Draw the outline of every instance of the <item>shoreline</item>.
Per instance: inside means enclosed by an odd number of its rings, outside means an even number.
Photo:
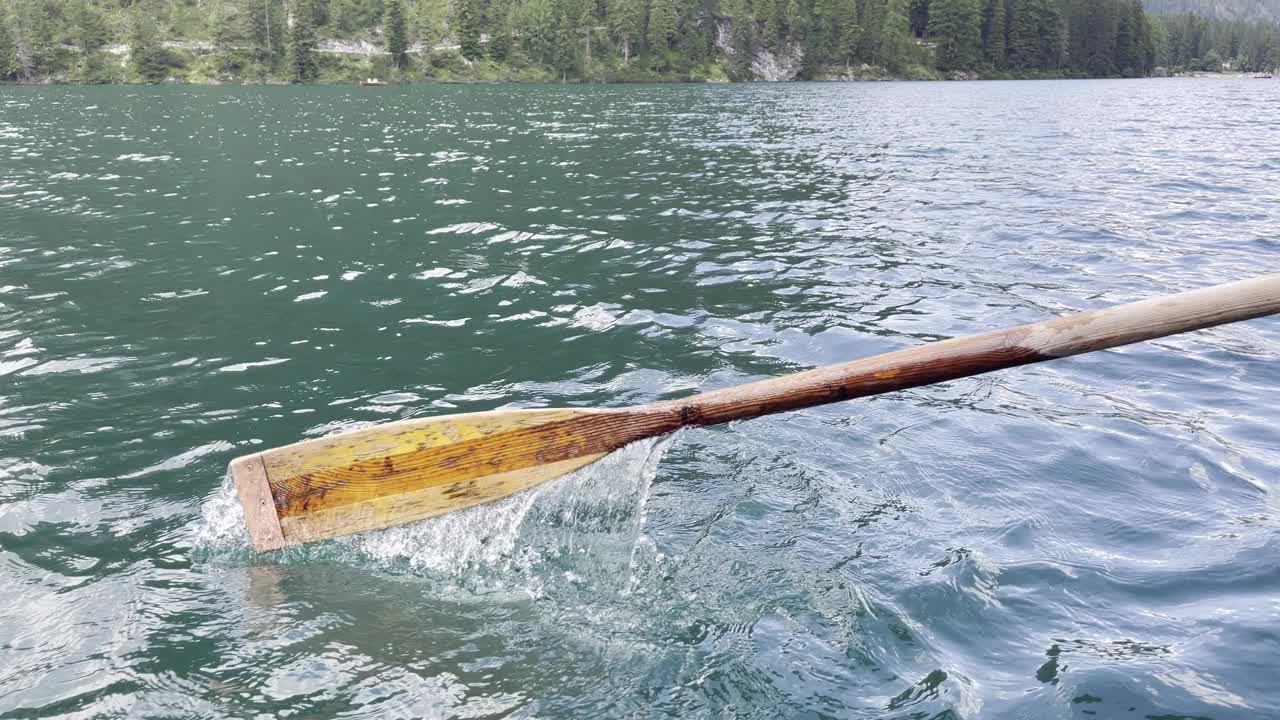
[[[473,79],[385,79],[380,87],[400,87],[442,85],[711,85],[744,85],[810,83],[859,83],[904,82],[935,83],[1067,80],[1157,80],[1187,78],[1260,79],[1249,73],[1209,73],[1199,72],[1162,76],[1127,77],[1123,76],[988,76],[978,75],[962,78],[890,76],[878,77],[819,77],[810,79],[731,81],[710,79],[673,79],[658,77],[640,79],[610,80],[579,78],[564,80]],[[335,79],[300,83],[277,79],[262,80],[246,79],[231,80],[172,78],[157,82],[130,80],[106,82],[85,82],[46,78],[34,82],[12,81],[0,81],[0,87],[75,86],[80,87],[129,86],[234,86],[361,87],[360,79]]]

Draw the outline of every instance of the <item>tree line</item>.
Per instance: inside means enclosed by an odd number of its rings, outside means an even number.
[[[1168,71],[1237,69],[1256,72],[1280,66],[1280,28],[1269,22],[1225,22],[1188,14],[1157,16],[1145,11],[1141,0],[8,0],[0,9],[0,80],[156,81],[169,77],[311,81],[336,73],[377,68],[408,78],[425,76],[466,78],[489,69],[528,70],[527,79],[756,79],[775,67],[786,77],[827,78],[884,74],[899,77],[1138,77]],[[378,50],[362,65],[320,52],[322,40],[359,41]]]

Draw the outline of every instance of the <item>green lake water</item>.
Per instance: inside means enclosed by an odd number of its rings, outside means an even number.
[[[233,456],[380,421],[505,407],[614,406],[667,398],[950,337],[1280,270],[1280,82],[1213,78],[1131,81],[564,87],[0,87],[0,717],[598,718],[1280,718],[1280,321],[1267,319],[927,388],[714,428],[630,447],[584,473],[501,503],[406,527],[259,556],[251,553],[224,470]]]

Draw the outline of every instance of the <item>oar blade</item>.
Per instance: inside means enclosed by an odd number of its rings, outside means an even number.
[[[672,413],[641,410],[538,409],[534,410],[504,410],[401,421],[307,441],[238,458],[230,464],[253,546],[260,552],[282,547],[402,524],[500,499],[581,468],[629,442],[671,431],[680,423]]]

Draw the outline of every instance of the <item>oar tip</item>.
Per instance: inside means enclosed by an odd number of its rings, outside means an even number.
[[[251,542],[258,553],[277,549],[286,545],[263,459],[259,452],[234,459],[228,466],[244,512],[245,522]]]

